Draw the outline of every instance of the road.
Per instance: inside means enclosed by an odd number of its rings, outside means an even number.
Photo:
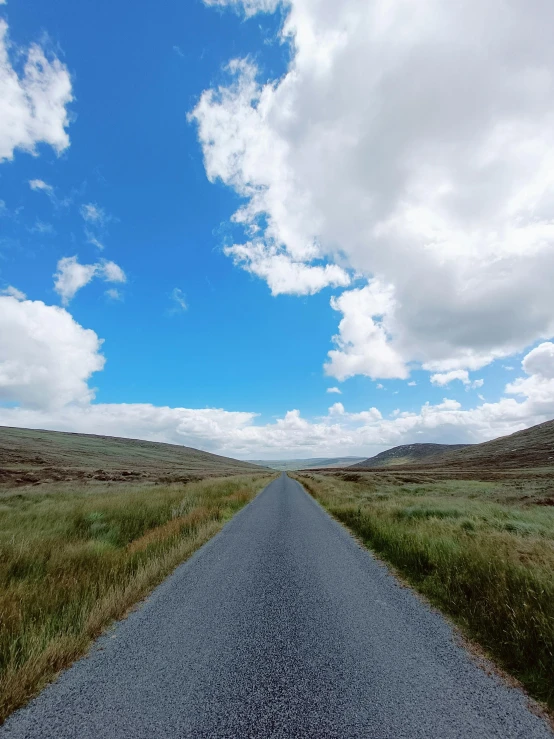
[[[78,662],[26,708],[13,715],[0,731],[0,737],[55,739],[141,739],[285,737],[396,739],[540,739],[554,736],[544,722],[528,710],[524,695],[482,670],[456,642],[451,627],[390,574],[290,478],[282,474],[214,538],[158,588],[142,606],[98,641],[88,657]]]

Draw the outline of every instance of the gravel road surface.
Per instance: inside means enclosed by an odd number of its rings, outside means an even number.
[[[396,739],[540,739],[554,736],[546,724],[529,710],[524,695],[479,668],[456,642],[451,627],[398,582],[304,492],[299,484],[282,474],[212,540],[162,584],[142,606],[98,641],[88,657],[79,661],[26,708],[14,714],[0,730],[0,737],[55,739],[181,739],[185,737],[286,737]]]

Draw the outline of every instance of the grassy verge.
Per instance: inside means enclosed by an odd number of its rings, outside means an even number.
[[[146,595],[178,565],[210,538],[269,481],[270,477],[257,474],[171,485],[133,484],[124,486],[71,484],[18,490],[0,494],[0,723],[14,710],[35,694],[63,668],[85,652],[91,642],[112,620],[124,616],[130,607]]]
[[[396,567],[411,584],[456,621],[469,636],[477,641],[506,669],[518,678],[533,696],[545,702],[550,710],[554,710],[554,508],[529,503],[524,481],[495,482],[422,478],[421,482],[405,483],[398,477],[344,473],[332,475],[294,475],[312,495],[377,553]]]

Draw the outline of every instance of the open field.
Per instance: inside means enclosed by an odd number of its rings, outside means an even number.
[[[300,473],[294,475],[329,512],[346,525],[370,548],[390,563],[417,589],[457,622],[465,633],[477,642],[507,670],[517,677],[533,695],[554,709],[554,469],[494,471],[427,469],[421,467],[398,468]]]
[[[36,693],[63,668],[85,652],[90,643],[114,619],[120,618],[178,565],[210,538],[272,478],[271,473],[261,470],[252,474],[179,483],[80,481],[21,486],[14,490],[4,484],[0,499],[0,721]]]
[[[75,480],[88,480],[122,482],[134,482],[141,480],[168,482],[184,482],[212,475],[218,476],[253,471],[258,469],[252,464],[209,453],[183,446],[123,438],[4,427],[0,427],[0,485],[16,486]]]

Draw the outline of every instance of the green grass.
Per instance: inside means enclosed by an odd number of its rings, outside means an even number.
[[[137,484],[109,485],[71,483],[27,488],[0,494],[0,721],[35,694],[63,668],[85,652],[91,642],[113,619],[120,618],[178,565],[210,538],[269,481],[270,475],[256,474],[170,485]]]
[[[526,502],[533,499],[536,483],[531,479],[493,482],[474,480],[438,480],[422,477],[422,482],[406,482],[396,477],[360,475],[354,480],[335,475],[308,475],[296,474],[296,478],[339,520],[346,525],[380,556],[396,567],[410,583],[458,623],[466,634],[480,643],[491,656],[521,681],[531,694],[554,709],[554,507]]]

